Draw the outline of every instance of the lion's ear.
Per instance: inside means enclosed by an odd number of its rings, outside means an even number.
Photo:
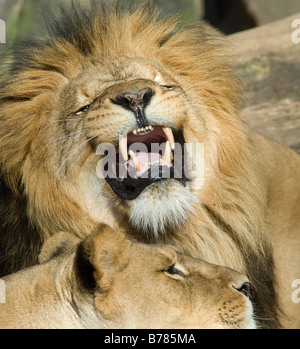
[[[74,248],[78,243],[80,240],[72,234],[64,233],[66,232],[62,232],[54,235],[46,240],[42,247],[41,251],[38,258],[40,264],[41,263],[46,262],[53,258],[55,258],[64,254],[69,254],[73,252]]]
[[[77,281],[80,287],[93,293],[97,287],[101,292],[105,292],[110,288],[112,279],[116,273],[124,268],[127,264],[129,260],[130,247],[131,243],[126,238],[125,234],[115,231],[106,225],[102,225],[98,231],[92,234],[79,244],[77,249],[74,266]]]

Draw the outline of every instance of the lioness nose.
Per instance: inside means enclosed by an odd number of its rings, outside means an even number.
[[[137,121],[139,127],[144,127],[149,125],[145,115],[144,111],[146,107],[149,103],[154,93],[151,88],[147,87],[140,90],[136,92],[129,92],[121,94],[115,97],[113,102],[125,108],[125,109],[133,111],[136,117]]]
[[[251,296],[250,295],[251,288],[251,284],[248,282],[244,282],[243,284],[238,286],[234,285],[232,285],[232,287],[243,294],[247,297]]]

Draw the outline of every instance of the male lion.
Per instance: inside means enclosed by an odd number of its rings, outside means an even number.
[[[40,256],[41,264],[26,269],[5,277],[6,287],[6,303],[0,306],[0,328],[33,329],[68,328],[177,328],[255,328],[251,302],[247,296],[250,289],[248,279],[234,270],[218,266],[177,253],[171,248],[164,246],[135,243],[125,239],[125,234],[116,232],[107,226],[103,226],[97,232],[90,235],[80,243],[66,233],[58,234],[47,240]]]
[[[142,242],[170,244],[178,251],[203,259],[210,263],[226,266],[248,276],[254,289],[252,300],[261,328],[300,327],[299,308],[291,302],[292,281],[299,278],[299,261],[300,157],[291,150],[259,135],[246,133],[239,116],[240,85],[227,61],[227,52],[223,41],[215,31],[201,24],[174,31],[177,22],[175,18],[159,19],[153,1],[148,1],[139,8],[126,10],[92,1],[88,9],[73,3],[72,10],[62,9],[61,19],[52,18],[49,24],[50,37],[44,41],[20,44],[8,61],[10,65],[1,88],[0,124],[1,206],[0,270],[3,275],[36,263],[41,243],[59,231],[69,232],[80,238],[85,237],[102,222]],[[99,166],[108,157],[99,145],[110,144],[117,148],[117,163],[112,162]],[[198,144],[204,144],[204,160],[201,170],[195,168],[193,148],[184,145],[192,144],[200,154]],[[273,257],[278,271],[278,287],[276,281]],[[138,143],[145,147],[139,152],[133,147]],[[152,150],[154,144],[160,144],[160,149]],[[106,171],[114,176],[101,176]]]

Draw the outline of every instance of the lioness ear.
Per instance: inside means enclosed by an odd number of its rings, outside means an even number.
[[[116,272],[121,270],[125,267],[129,260],[130,241],[126,240],[125,234],[117,232],[106,225],[102,225],[98,231],[92,234],[79,244],[77,249],[74,266],[75,273],[77,281],[81,288],[91,292],[95,291],[96,288],[99,288],[101,292],[107,291],[110,287],[112,279]]]
[[[66,253],[71,253],[80,240],[72,234],[64,233],[66,232],[62,232],[54,235],[46,240],[42,247],[41,251],[38,258],[39,259],[39,263],[42,263]]]

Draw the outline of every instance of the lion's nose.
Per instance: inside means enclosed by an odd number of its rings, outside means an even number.
[[[147,87],[140,90],[136,92],[127,92],[119,95],[115,97],[112,101],[117,104],[125,108],[125,109],[133,111],[136,117],[137,121],[138,127],[144,127],[149,125],[149,124],[146,118],[144,110],[149,103],[154,93],[151,88]]]
[[[247,297],[251,296],[250,295],[251,288],[251,284],[248,282],[244,282],[244,283],[238,286],[234,285],[232,285],[232,287],[243,294]]]

